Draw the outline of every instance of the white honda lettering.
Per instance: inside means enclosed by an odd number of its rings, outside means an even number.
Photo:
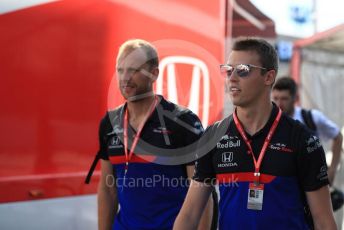
[[[217,165],[219,168],[230,167],[236,167],[239,165],[235,162],[233,162],[233,152],[226,152],[222,153],[222,163],[220,163]]]

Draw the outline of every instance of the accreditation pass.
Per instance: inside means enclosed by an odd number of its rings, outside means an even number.
[[[263,203],[264,185],[265,184],[260,184],[250,183],[249,186],[248,193],[248,197],[247,208],[253,210],[262,210]]]

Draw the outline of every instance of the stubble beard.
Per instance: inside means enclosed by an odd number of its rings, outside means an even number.
[[[127,101],[130,102],[138,102],[150,97],[154,95],[152,88],[146,88],[144,89],[137,89],[137,91],[133,94],[135,95],[127,95],[124,91],[126,90],[122,89],[121,90],[122,94]]]

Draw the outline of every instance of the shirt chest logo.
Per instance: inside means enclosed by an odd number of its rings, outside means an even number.
[[[119,137],[118,136],[114,136],[110,141],[109,149],[118,148],[123,148],[123,145],[122,145]]]
[[[220,168],[229,167],[236,167],[238,166],[237,162],[232,161],[234,160],[234,156],[233,152],[223,152],[222,155],[222,162],[218,164],[219,169]]]
[[[322,146],[318,137],[315,136],[311,136],[306,142],[307,148],[307,152],[310,153],[314,152],[316,150]]]
[[[222,137],[220,142],[217,143],[217,148],[221,149],[228,148],[235,148],[240,147],[241,143],[239,138],[238,140],[238,137],[234,136],[234,137],[226,135]]]
[[[275,150],[283,152],[288,152],[290,153],[294,151],[290,148],[286,146],[288,145],[281,143],[272,143],[272,145],[271,143],[269,147],[271,150]]]
[[[223,153],[222,154],[222,162],[224,163],[228,163],[233,161],[233,152],[225,152]]]
[[[172,132],[173,131],[166,129],[168,128],[162,127],[156,127],[158,128],[154,128],[153,131],[154,133],[167,134],[171,134]]]

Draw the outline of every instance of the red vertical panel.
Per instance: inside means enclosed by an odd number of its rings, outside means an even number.
[[[85,194],[95,192],[99,174],[96,174],[91,185],[83,185],[84,177],[98,147],[97,138],[99,120],[108,110],[124,101],[117,89],[113,75],[117,50],[120,44],[131,38],[141,38],[155,43],[161,51],[161,59],[174,55],[191,56],[204,62],[209,70],[210,82],[209,124],[222,117],[223,95],[223,83],[218,72],[218,63],[223,61],[224,41],[224,27],[221,1],[169,1],[147,0],[140,4],[135,4],[131,1],[77,1],[69,0],[36,6],[0,15],[0,104],[1,108],[0,121],[0,202]],[[177,65],[178,75],[176,79],[180,95],[185,95],[179,103],[187,106],[190,98],[187,93],[190,88],[192,67]],[[186,46],[177,47],[173,41],[182,41]],[[201,98],[199,107],[200,117],[203,102]]]

